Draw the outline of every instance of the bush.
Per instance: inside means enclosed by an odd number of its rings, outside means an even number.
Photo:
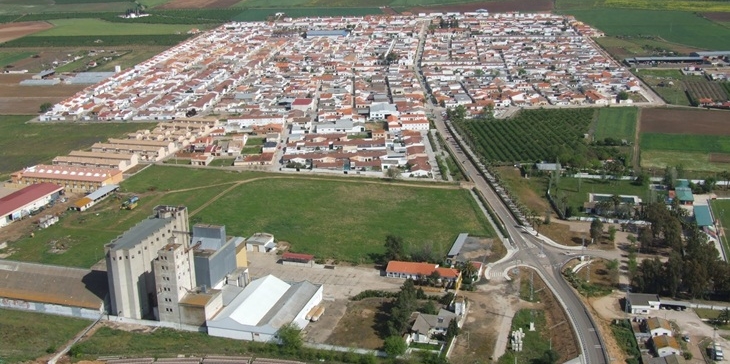
[[[352,297],[351,300],[356,301],[362,300],[366,298],[379,297],[388,298],[392,298],[396,297],[397,293],[393,292],[388,292],[380,290],[366,290]]]

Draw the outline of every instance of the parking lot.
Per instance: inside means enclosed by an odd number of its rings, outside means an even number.
[[[313,283],[324,284],[324,300],[341,299],[346,299],[368,289],[381,290],[397,290],[403,284],[403,280],[381,276],[381,271],[375,269],[371,266],[345,266],[339,265],[334,269],[327,269],[278,264],[279,257],[272,253],[262,253],[248,252],[249,271],[252,279],[258,278],[271,274],[285,281],[294,282],[307,280]]]

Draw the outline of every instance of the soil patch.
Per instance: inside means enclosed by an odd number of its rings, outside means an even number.
[[[385,325],[387,318],[383,312],[388,312],[380,307],[391,304],[390,299],[376,298],[370,298],[359,301],[354,301],[348,302],[346,312],[325,342],[328,344],[369,349],[378,349],[382,347],[383,341],[378,333],[385,329]]]
[[[0,114],[11,115],[25,115],[38,113],[40,105],[47,102],[54,104],[64,100],[65,99],[84,89],[88,85],[68,85],[62,84],[51,86],[21,86],[19,82],[25,79],[29,79],[33,76],[29,74],[0,74]]]
[[[714,153],[710,153],[709,157],[709,161],[715,163],[730,163],[730,154]]]
[[[714,110],[695,110],[668,108],[660,109],[646,109],[641,111],[640,132],[647,133],[686,134],[693,135],[721,135],[730,136],[730,112]]]
[[[490,13],[505,12],[548,12],[553,10],[553,1],[547,0],[503,0],[499,1],[479,2],[462,4],[444,5],[429,7],[415,7],[408,10],[415,14],[423,12],[428,13],[436,11],[447,12],[472,12],[481,9],[487,9]]]
[[[548,329],[553,349],[560,355],[561,361],[566,361],[576,357],[580,354],[579,348],[576,344],[578,340],[572,329],[565,312],[549,289],[545,289],[545,285],[538,275],[535,275],[533,279],[534,289],[539,292],[546,320],[546,325]],[[522,279],[528,279],[526,275],[529,270],[525,270],[525,277]]]
[[[209,8],[227,8],[236,4],[241,0],[173,0],[160,6],[156,7],[156,9],[189,9],[194,8],[198,9]]]
[[[35,22],[23,22],[4,24],[0,24],[0,43],[6,42],[14,39],[21,38],[27,35],[53,28],[53,25],[47,22],[41,21]]]
[[[730,22],[730,12],[707,12],[705,13],[701,13],[701,15],[710,20],[720,22]]]

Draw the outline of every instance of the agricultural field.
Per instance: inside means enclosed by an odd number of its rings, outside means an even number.
[[[0,175],[6,175],[22,168],[44,162],[49,162],[53,157],[66,154],[73,150],[86,148],[95,142],[141,129],[150,128],[156,124],[144,123],[131,123],[65,124],[54,124],[26,123],[32,116],[25,115],[13,116],[0,116],[0,143],[3,147],[3,154],[4,158],[0,159]],[[40,144],[44,148],[39,148]]]
[[[714,50],[719,50],[727,48],[727,40],[730,36],[730,29],[689,12],[652,10],[616,9],[595,9],[591,10],[573,10],[568,13],[574,15],[577,19],[585,22],[603,31],[607,36],[647,36],[666,41],[699,48]]]
[[[333,7],[331,8],[253,8],[245,10],[231,18],[235,21],[258,21],[265,20],[278,12],[282,12],[291,17],[332,16],[361,16],[382,14],[382,10],[376,7],[353,8],[337,8]]]
[[[201,26],[158,24],[133,24],[111,23],[97,19],[85,19],[60,19],[49,21],[55,26],[51,29],[33,34],[32,37],[71,36],[84,36],[93,35],[97,36],[118,35],[149,35],[176,34],[185,33],[195,27],[202,29]]]
[[[650,170],[656,170],[671,166],[682,165],[687,171],[704,172],[719,172],[730,169],[730,122],[730,114],[726,111],[695,109],[644,109],[641,116],[640,141],[641,149],[641,166]]]
[[[17,23],[4,24],[0,24],[0,43],[23,37],[32,34],[52,28],[54,26],[46,22],[15,22]]]
[[[20,15],[30,13],[42,13],[65,12],[77,13],[107,11],[119,12],[134,7],[134,2],[126,0],[115,0],[111,1],[103,0],[69,0],[71,1],[60,0],[56,1],[52,0],[0,0],[0,15],[7,14],[15,14]]]
[[[570,12],[571,10],[604,8],[627,9],[667,10],[695,12],[699,9],[707,9],[706,12],[717,12],[721,13],[730,11],[730,7],[725,1],[701,0],[641,0],[637,1],[619,0],[557,0],[555,6],[558,11]]]
[[[658,39],[653,39],[642,37],[610,36],[595,38],[596,42],[618,60],[622,60],[626,58],[641,56],[651,56],[680,55],[688,55],[693,52],[702,50],[699,48],[686,46],[668,42]]]
[[[6,363],[32,362],[36,359],[48,355],[48,351],[53,352],[58,350],[92,322],[91,321],[47,314],[4,309],[0,309],[0,356],[0,360]]]
[[[728,244],[727,234],[730,234],[730,200],[727,199],[719,200],[720,199],[711,201],[711,205],[712,213],[714,218],[719,221],[722,226],[725,244]],[[726,248],[730,248],[730,246],[726,246]]]
[[[157,3],[162,3],[157,5],[157,9],[185,9],[198,8],[202,9],[215,8],[227,8],[236,5],[241,0],[175,0],[163,1],[154,1]]]
[[[31,57],[33,54],[32,52],[22,51],[16,52],[12,51],[10,52],[0,52],[0,67],[5,67],[13,64],[24,59]]]
[[[511,164],[515,162],[533,162],[539,160],[553,160],[561,153],[560,148],[572,150],[585,150],[584,135],[588,132],[595,113],[595,109],[553,109],[549,110],[525,110],[510,119],[478,120],[467,120],[456,124],[461,134],[465,136],[481,155],[494,164]]]
[[[593,133],[594,140],[602,140],[606,138],[612,138],[620,140],[624,139],[631,143],[634,141],[636,133],[636,126],[638,109],[634,107],[613,107],[611,108],[601,108],[598,112],[598,116]]]
[[[65,85],[65,84],[50,86],[22,86],[17,83],[21,80],[31,78],[32,74],[0,74],[0,115],[27,115],[38,113],[41,105],[46,102],[54,103],[59,102],[68,97],[83,89],[86,85]],[[25,121],[29,120],[32,116],[25,116]]]
[[[479,9],[486,9],[490,12],[543,12],[552,11],[554,2],[550,0],[495,0],[497,1],[477,2],[464,1],[460,3],[453,3],[451,4],[444,2],[444,5],[435,5],[425,6],[417,5],[416,7],[406,8],[405,9],[415,14],[422,12],[430,13],[434,11],[449,12],[462,12],[475,11]],[[408,3],[413,1],[406,0]]]
[[[709,99],[713,102],[723,102],[728,100],[728,94],[721,83],[709,81],[703,77],[698,79],[689,79],[683,81],[683,86],[686,88],[689,95],[690,103],[694,106],[700,105],[701,101],[704,99]]]

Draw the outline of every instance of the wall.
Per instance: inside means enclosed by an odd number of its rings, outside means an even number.
[[[98,319],[103,313],[102,308],[95,310],[84,308],[57,305],[53,304],[30,302],[21,300],[17,300],[2,298],[0,301],[0,307],[5,308],[51,314],[94,320]]]

